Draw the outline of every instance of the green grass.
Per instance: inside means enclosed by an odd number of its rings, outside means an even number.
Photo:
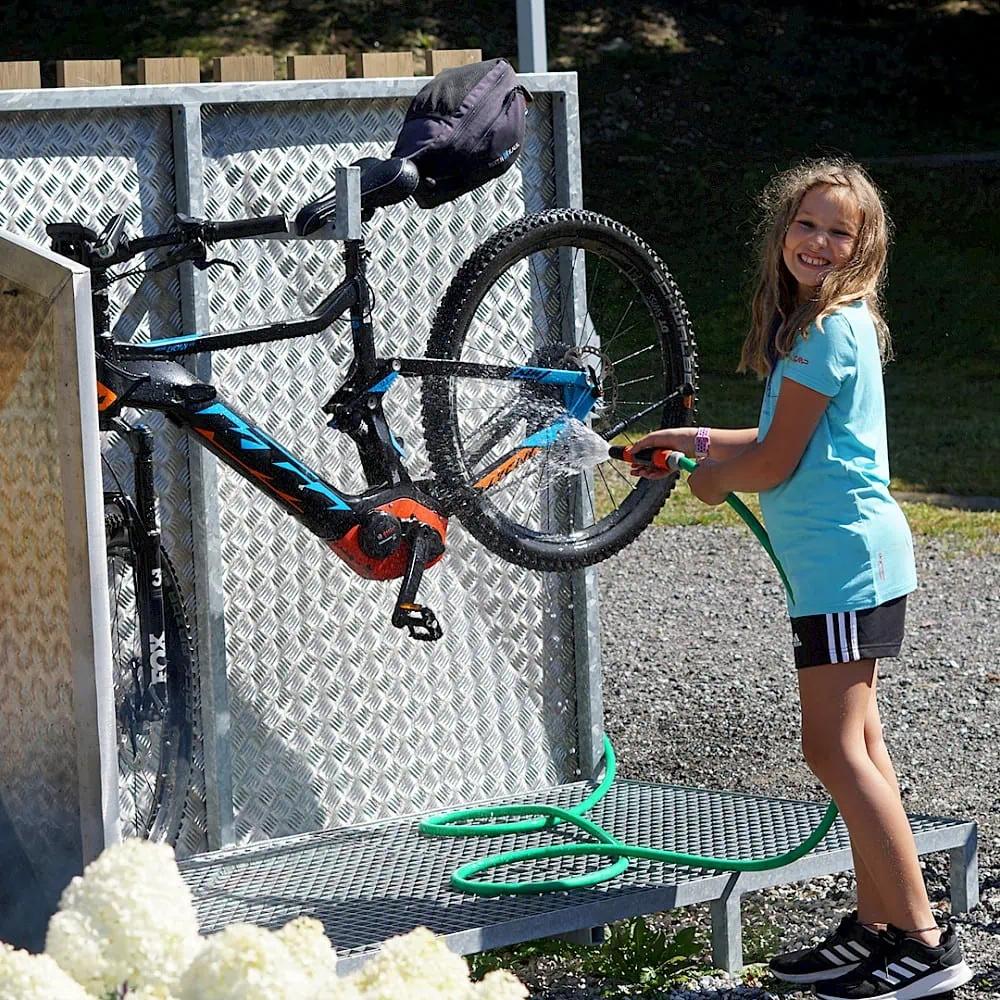
[[[902,502],[902,507],[919,546],[919,537],[932,537],[944,540],[951,551],[981,555],[1000,555],[1000,511],[966,511],[922,503]],[[675,490],[653,523],[659,526],[707,525],[738,527],[749,532],[737,514],[726,503],[716,507],[708,507],[692,495],[685,485],[681,484]],[[739,494],[740,498],[759,520],[760,508],[755,495]]]

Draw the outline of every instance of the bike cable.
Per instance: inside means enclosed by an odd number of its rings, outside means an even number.
[[[625,844],[584,816],[604,798],[616,778],[616,756],[606,734],[603,741],[605,766],[602,781],[586,799],[569,809],[539,803],[502,805],[459,810],[425,819],[418,826],[424,836],[447,837],[505,836],[538,832],[566,822],[593,837],[595,842],[533,847],[496,854],[460,867],[450,876],[450,884],[457,890],[481,896],[518,895],[591,887],[621,875],[628,867],[630,858],[723,871],[763,871],[782,867],[806,855],[825,837],[839,813],[832,799],[818,826],[796,848],[763,859],[731,859],[705,856]],[[522,882],[485,881],[474,878],[487,870],[544,859],[588,855],[616,858],[612,864],[584,874],[544,881]],[[630,448],[610,448],[610,457],[691,472],[698,466],[679,452],[652,451],[633,454]],[[790,596],[792,589],[763,526],[741,500],[730,492],[725,501],[748,526],[770,556]],[[516,816],[531,817],[517,822],[479,823],[473,821]]]

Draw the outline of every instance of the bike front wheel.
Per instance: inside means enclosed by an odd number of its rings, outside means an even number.
[[[137,557],[130,540],[126,516],[115,503],[107,503],[105,511],[113,683],[117,724],[120,828],[123,837],[137,837],[174,843],[181,825],[190,776],[193,729],[193,661],[190,634],[181,593],[172,564],[161,549],[161,581],[164,609],[164,634],[167,668],[163,710],[151,711],[142,664],[136,573]]]
[[[561,387],[525,378],[476,378],[465,375],[424,377],[422,412],[430,462],[438,479],[454,490],[458,520],[484,545],[507,560],[536,570],[565,570],[597,563],[630,543],[652,520],[672,490],[676,475],[658,481],[632,478],[627,464],[609,458],[604,443],[614,439],[630,443],[652,428],[692,424],[698,364],[688,314],[675,283],[653,250],[625,226],[593,212],[569,209],[533,214],[506,227],[475,251],[455,276],[437,312],[428,345],[428,356],[486,365],[590,372],[601,394],[584,427],[564,424],[565,400]],[[563,428],[552,447],[525,448],[553,425]]]

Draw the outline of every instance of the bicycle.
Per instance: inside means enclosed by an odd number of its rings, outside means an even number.
[[[436,640],[443,633],[435,612],[416,601],[422,574],[444,555],[448,517],[455,516],[484,547],[511,562],[542,572],[593,565],[627,545],[651,522],[677,480],[632,480],[625,465],[608,459],[591,472],[557,468],[560,441],[571,419],[585,421],[606,441],[652,427],[690,423],[698,374],[688,313],[670,274],[647,244],[622,225],[588,210],[558,209],[527,216],[501,229],[471,254],[455,276],[436,310],[424,358],[376,356],[364,235],[343,241],[345,277],[310,314],[260,327],[132,342],[112,336],[109,288],[117,280],[190,262],[202,269],[233,262],[210,258],[207,248],[227,240],[321,236],[336,215],[333,193],[303,207],[291,223],[285,215],[220,222],[178,215],[170,232],[130,239],[122,216],[113,217],[101,232],[71,221],[46,226],[54,249],[91,269],[100,430],[121,434],[133,454],[133,491],[116,479],[104,497],[123,834],[173,841],[180,827],[191,765],[194,652],[180,584],[161,543],[153,471],[153,432],[124,411],[159,411],[303,524],[362,578],[402,580],[390,620],[418,640]],[[356,496],[337,489],[178,362],[183,356],[317,334],[349,314],[354,353],[342,383],[323,406],[331,428],[353,439],[368,488]],[[422,379],[421,417],[433,478],[414,480],[407,471],[404,445],[389,426],[382,400],[398,378]],[[360,160],[362,219],[413,194],[415,170],[407,160]],[[166,255],[140,270],[113,270],[154,250]]]

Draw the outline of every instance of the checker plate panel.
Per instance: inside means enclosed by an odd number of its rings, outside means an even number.
[[[220,478],[236,839],[239,843],[435,808],[451,795],[478,798],[569,780],[576,776],[575,672],[569,577],[526,572],[489,554],[451,523],[447,555],[425,578],[419,595],[441,618],[447,635],[437,643],[416,643],[387,622],[399,582],[375,583],[358,579],[324,546],[226,468]],[[203,114],[207,216],[222,219],[282,211],[289,215],[331,187],[336,164],[387,153],[402,121],[407,99],[294,104],[205,106]],[[379,212],[367,231],[377,348],[382,353],[422,356],[436,305],[468,252],[502,224],[555,203],[551,98],[541,94],[533,106],[524,158],[500,180],[430,214],[410,203]],[[219,353],[212,362],[218,388],[276,439],[343,490],[364,489],[354,445],[326,428],[320,407],[343,380],[351,352],[347,319],[317,337]],[[227,248],[244,270],[214,274],[208,294],[212,329],[247,326],[313,309],[344,275],[338,243],[245,241]],[[385,400],[392,428],[405,443],[411,475],[427,475],[417,383],[402,379]]]
[[[409,817],[346,830],[328,830],[200,856],[180,864],[182,875],[192,890],[202,931],[207,934],[240,920],[275,928],[302,914],[321,920],[345,971],[374,950],[380,942],[421,925],[453,938],[471,930],[508,927],[506,943],[552,933],[543,923],[558,911],[580,909],[576,929],[601,921],[591,907],[604,904],[617,917],[669,908],[671,888],[688,886],[690,902],[698,893],[693,884],[715,879],[718,887],[703,886],[700,899],[717,898],[725,881],[717,872],[638,859],[619,877],[590,889],[517,896],[473,897],[450,889],[449,877],[457,867],[490,855],[527,847],[572,842],[586,835],[556,831],[494,838],[428,838],[418,833],[418,818]],[[622,780],[617,782],[588,816],[623,843],[708,856],[747,859],[766,857],[794,849],[816,828],[827,806],[821,804]],[[514,881],[546,880],[582,874],[607,863],[598,858],[567,857],[527,863],[495,872],[496,879]],[[803,878],[802,865],[822,866],[823,854],[849,852],[825,871],[848,870],[850,839],[840,817],[807,859],[774,873],[778,882]],[[530,800],[567,808],[585,799],[594,785],[578,782],[529,794]],[[954,831],[954,847],[964,843],[968,824],[943,818],[910,816],[918,844],[923,834]],[[459,950],[479,950],[467,940],[452,943]],[[650,892],[661,893],[651,905]],[[492,803],[520,800],[507,797]]]

